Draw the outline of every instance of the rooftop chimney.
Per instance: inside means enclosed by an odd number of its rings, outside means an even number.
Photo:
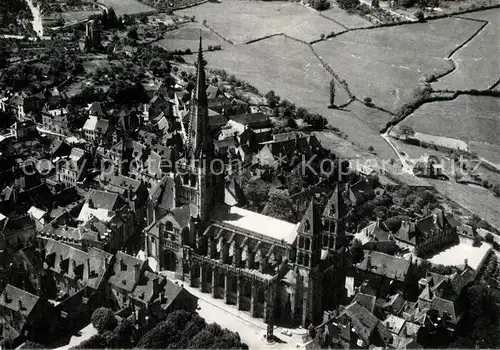
[[[140,263],[136,263],[135,265],[134,263],[134,279],[136,283],[139,281],[141,269],[141,265]]]
[[[89,280],[92,276],[91,275],[91,272],[90,259],[87,259],[87,273]]]
[[[23,307],[22,300],[21,298],[19,299],[18,300],[19,309],[20,311],[24,309]]]
[[[468,265],[468,260],[466,257],[464,260],[464,263],[467,267]]]
[[[10,303],[10,299],[8,297],[7,291],[5,290],[3,295],[3,299],[5,303]]]

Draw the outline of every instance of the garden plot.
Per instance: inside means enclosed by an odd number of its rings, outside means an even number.
[[[374,104],[393,111],[399,106],[412,98],[413,92],[423,74],[437,74],[445,72],[451,68],[451,64],[447,61],[446,56],[470,37],[479,29],[482,23],[456,18],[446,18],[427,22],[349,32],[336,37],[313,45],[316,51],[342,78],[346,79],[352,92],[360,98],[371,97]]]
[[[321,12],[322,15],[333,20],[349,29],[356,28],[361,28],[373,26],[371,22],[356,14],[349,14],[345,11],[341,9],[337,6],[334,6],[327,10]]]
[[[500,65],[499,61],[500,53],[500,8],[475,13],[465,14],[466,18],[473,18],[490,22],[468,43],[453,56],[457,66],[455,71],[439,80],[437,83],[433,84],[435,89],[444,89],[459,90],[478,89],[476,90],[486,89],[493,85],[500,77]]]
[[[478,96],[462,95],[453,100],[436,102],[423,105],[401,123],[403,125],[410,125],[414,131],[437,136],[442,136],[461,140],[467,143],[471,141],[500,145],[500,98],[484,96]]]

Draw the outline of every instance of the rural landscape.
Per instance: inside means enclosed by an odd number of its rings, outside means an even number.
[[[287,349],[412,348],[500,348],[500,0],[0,0],[0,349],[158,348]]]

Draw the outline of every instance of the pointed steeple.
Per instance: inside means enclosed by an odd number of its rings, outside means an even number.
[[[197,63],[197,79],[195,89],[192,96],[191,116],[188,134],[188,157],[199,157],[203,153],[206,155],[211,153],[212,147],[213,147],[209,129],[208,110],[208,105],[206,89],[206,79],[203,56],[202,39],[200,29],[200,35],[198,56]]]
[[[348,214],[349,209],[344,201],[341,193],[339,189],[339,185],[337,184],[333,193],[328,202],[326,207],[325,207],[323,215],[326,217],[330,217],[334,218],[338,220]]]

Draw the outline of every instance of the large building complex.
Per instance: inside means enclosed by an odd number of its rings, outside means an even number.
[[[197,80],[191,101],[190,120],[185,137],[185,156],[178,160],[174,175],[175,189],[170,193],[176,206],[145,229],[146,250],[149,257],[157,261],[158,269],[176,271],[177,276],[216,298],[224,299],[226,303],[248,312],[254,317],[261,317],[272,327],[275,322],[307,326],[321,321],[323,310],[337,307],[343,298],[345,286],[345,234],[343,220],[348,211],[338,187],[328,201],[318,198],[312,201],[300,222],[290,223],[224,203],[224,173],[213,147],[213,140],[209,131],[208,110],[204,65],[200,39],[200,47],[197,64]]]

